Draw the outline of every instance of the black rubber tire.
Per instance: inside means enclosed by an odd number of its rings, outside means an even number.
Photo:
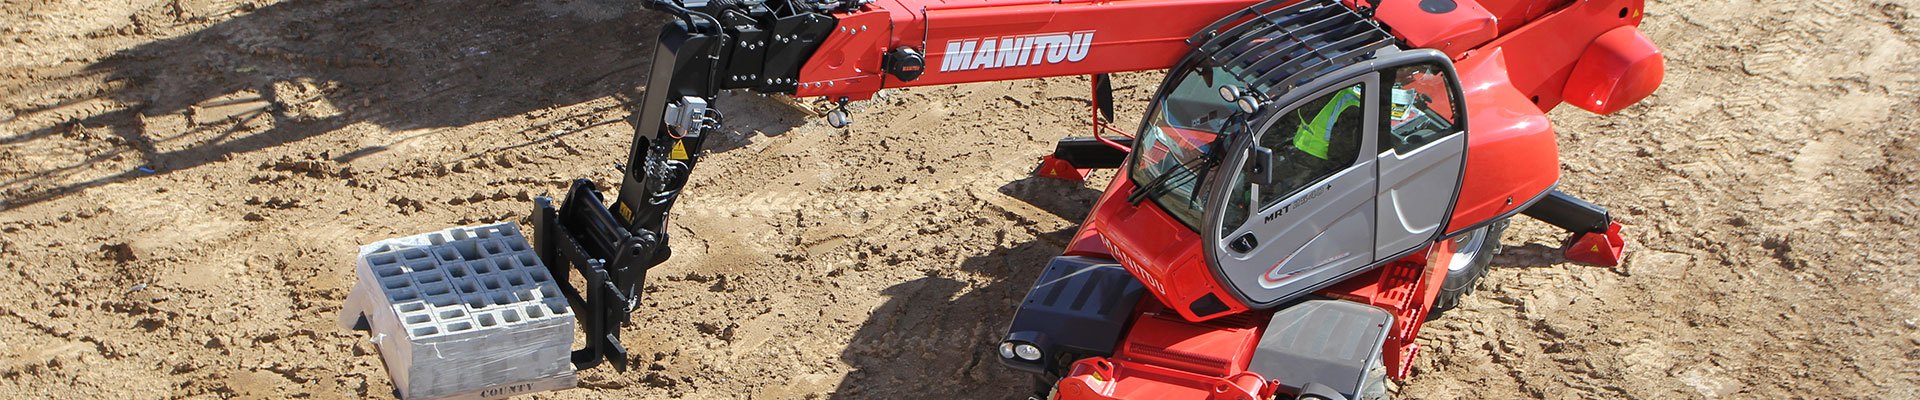
[[[1501,249],[1501,239],[1508,224],[1508,220],[1501,220],[1487,226],[1485,239],[1481,241],[1481,248],[1473,254],[1473,258],[1466,267],[1458,270],[1449,270],[1427,316],[1428,320],[1438,319],[1445,312],[1457,307],[1461,298],[1471,293],[1481,277],[1485,274],[1492,259]]]

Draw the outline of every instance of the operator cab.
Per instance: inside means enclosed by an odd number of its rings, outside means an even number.
[[[1223,292],[1233,299],[1223,307],[1195,311],[1179,302],[1167,302],[1192,319],[1203,320],[1229,309],[1267,309],[1418,250],[1439,239],[1456,199],[1467,142],[1461,91],[1450,61],[1442,52],[1425,49],[1401,50],[1382,29],[1357,19],[1328,25],[1315,20],[1281,21],[1278,25],[1296,24],[1306,29],[1256,29],[1231,38],[1237,27],[1208,40],[1171,72],[1150,108],[1125,169],[1136,190],[1128,197],[1135,205],[1146,199],[1200,236],[1205,262],[1217,283],[1158,278],[1161,299],[1188,298],[1177,293]],[[1116,227],[1103,235],[1126,235],[1125,228]],[[1154,270],[1179,266],[1141,266],[1150,273]],[[1333,26],[1323,31],[1309,30],[1313,26]]]
[[[1019,308],[998,351],[1006,365],[1039,374],[1044,388],[1066,375],[1069,364],[1082,358],[1113,356],[1127,326],[1141,324],[1134,305],[1171,310],[1188,323],[1276,321],[1274,344],[1261,344],[1244,366],[1281,382],[1339,383],[1346,395],[1356,394],[1362,377],[1375,373],[1390,314],[1374,306],[1308,299],[1306,295],[1419,250],[1440,239],[1458,192],[1467,142],[1461,90],[1450,60],[1438,50],[1399,48],[1384,30],[1336,2],[1301,2],[1234,27],[1212,26],[1190,41],[1197,48],[1172,70],[1154,98],[1122,169],[1123,181],[1096,205],[1081,237],[1098,237],[1108,251],[1099,258],[1076,252],[1051,260]],[[1315,330],[1358,324],[1341,335],[1286,335],[1309,324]],[[1276,312],[1249,318],[1222,318],[1270,308]],[[1137,301],[1149,293],[1159,305]],[[1339,344],[1309,337],[1340,338]]]
[[[1153,99],[1116,178],[1062,256],[1051,260],[1020,306],[998,351],[1006,365],[1040,375],[1040,387],[1069,398],[1255,398],[1276,395],[1337,399],[1376,399],[1385,395],[1386,376],[1405,377],[1417,348],[1412,335],[1454,278],[1453,270],[1486,258],[1454,258],[1487,247],[1471,242],[1517,212],[1581,233],[1579,248],[1618,249],[1618,228],[1602,209],[1549,189],[1528,186],[1526,178],[1554,171],[1508,160],[1535,156],[1551,162],[1554,149],[1538,107],[1508,85],[1490,101],[1486,85],[1506,85],[1499,77],[1475,85],[1483,145],[1476,157],[1496,159],[1497,168],[1479,168],[1460,221],[1455,221],[1469,143],[1464,91],[1451,59],[1437,49],[1408,48],[1369,17],[1369,8],[1351,9],[1339,1],[1270,0],[1220,19],[1187,40],[1195,49],[1173,67]],[[1508,142],[1521,134],[1542,146],[1513,146]],[[1398,260],[1406,260],[1370,276],[1359,276]],[[1517,205],[1514,197],[1542,193]]]

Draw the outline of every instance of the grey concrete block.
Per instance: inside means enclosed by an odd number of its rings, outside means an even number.
[[[572,387],[574,379],[570,358],[575,319],[546,267],[541,264],[517,226],[509,223],[456,228],[385,240],[363,246],[356,267],[356,284],[341,318],[342,326],[365,316],[395,384],[405,398],[485,397],[483,393],[518,394]]]

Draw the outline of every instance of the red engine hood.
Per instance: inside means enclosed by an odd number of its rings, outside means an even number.
[[[1158,300],[1190,321],[1204,321],[1245,311],[1248,307],[1234,299],[1217,281],[1205,262],[1201,237],[1193,230],[1172,217],[1152,201],[1143,201],[1136,206],[1128,203],[1125,198],[1134,188],[1125,168],[1121,168],[1084,223],[1074,242],[1068,246],[1068,253],[1090,255],[1101,249],[1092,246],[1097,243],[1105,246],[1101,254],[1117,261],[1142,283]],[[1194,311],[1196,304],[1202,304],[1202,310],[1213,311],[1201,316]]]

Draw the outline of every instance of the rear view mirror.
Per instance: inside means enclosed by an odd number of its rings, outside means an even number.
[[[1275,167],[1280,161],[1279,157],[1269,148],[1259,147],[1252,147],[1249,161],[1246,170],[1250,182],[1264,186],[1276,184],[1278,180],[1278,175],[1275,171]]]

